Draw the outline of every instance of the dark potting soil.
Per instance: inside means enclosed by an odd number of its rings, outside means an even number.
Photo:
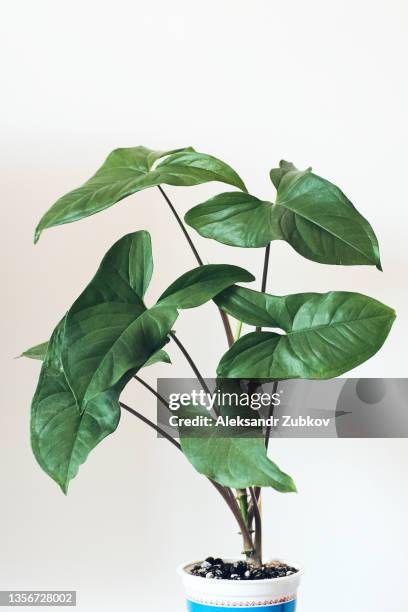
[[[265,565],[257,566],[245,561],[231,562],[224,561],[219,558],[209,557],[200,564],[195,565],[188,571],[193,575],[205,578],[212,579],[241,580],[254,580],[278,578],[288,576],[298,572],[299,570],[286,564],[276,561]]]

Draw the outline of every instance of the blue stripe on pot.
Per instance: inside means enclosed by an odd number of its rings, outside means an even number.
[[[242,605],[238,606],[228,606],[228,604],[223,606],[213,605],[208,605],[194,602],[187,600],[187,608],[188,612],[224,612],[228,609],[247,609],[256,612],[294,612],[296,608],[296,600],[294,600],[287,602],[270,605],[256,606],[249,604],[248,606]]]

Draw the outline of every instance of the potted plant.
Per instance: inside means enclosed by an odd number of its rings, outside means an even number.
[[[244,607],[294,611],[300,568],[278,562],[265,563],[262,558],[262,521],[260,505],[262,487],[271,487],[283,493],[296,491],[293,479],[268,458],[268,431],[252,436],[230,435],[228,426],[221,435],[196,436],[180,425],[180,442],[119,399],[123,388],[135,379],[158,395],[140,376],[141,369],[158,361],[171,362],[163,347],[171,339],[183,353],[204,390],[207,384],[174,328],[182,309],[197,307],[212,299],[217,305],[229,344],[216,369],[220,385],[246,384],[246,392],[251,394],[261,380],[277,381],[296,378],[325,379],[339,376],[373,356],[384,343],[396,316],[392,309],[369,296],[343,291],[276,296],[265,293],[271,241],[286,240],[300,255],[319,263],[335,265],[374,265],[381,271],[378,243],[372,228],[338,187],[308,170],[302,171],[284,160],[269,173],[276,192],[275,202],[263,201],[249,194],[241,178],[230,166],[220,160],[189,148],[170,151],[154,151],[141,146],[114,150],[94,176],[82,186],[61,197],[42,217],[35,232],[35,243],[44,229],[76,221],[112,206],[131,194],[156,186],[181,229],[199,265],[178,277],[152,305],[147,305],[144,298],[154,269],[149,232],[139,228],[116,241],[105,255],[95,275],[58,323],[47,342],[27,350],[23,355],[43,360],[31,412],[31,439],[33,452],[41,468],[58,483],[64,493],[92,449],[117,428],[122,410],[126,410],[163,435],[185,455],[198,472],[206,476],[225,501],[242,534],[244,558],[229,560],[212,557],[181,568],[191,610]],[[191,238],[162,185],[190,186],[217,180],[233,188],[193,207],[185,216],[185,222],[202,236],[236,247],[266,249],[260,291],[239,285],[255,280],[251,273],[237,266],[220,264],[204,265]],[[242,323],[255,327],[253,331],[241,336]],[[230,316],[238,322],[236,335],[232,333]],[[180,414],[191,414],[191,407],[185,407]]]

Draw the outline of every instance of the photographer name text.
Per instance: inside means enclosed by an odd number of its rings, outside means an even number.
[[[249,428],[270,427],[272,428],[285,427],[293,428],[300,427],[314,428],[329,427],[331,418],[316,418],[309,416],[301,416],[281,415],[280,417],[258,418],[248,418],[236,416],[232,417],[226,416],[219,416],[215,418],[200,415],[190,418],[184,418],[174,415],[169,418],[169,424],[173,427],[191,428],[230,427]]]

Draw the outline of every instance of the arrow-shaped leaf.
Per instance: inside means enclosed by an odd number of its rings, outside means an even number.
[[[298,302],[298,307],[285,314],[279,323],[288,330],[287,335],[281,335],[271,332],[256,332],[248,334],[236,342],[223,357],[217,369],[218,376],[236,378],[264,378],[287,379],[295,378],[324,379],[338,376],[364,362],[379,350],[387,337],[395,317],[395,312],[390,308],[371,298],[357,293],[341,292],[331,292],[326,294],[306,295],[302,305],[300,295],[295,298]],[[280,305],[271,317],[270,324],[277,323]],[[264,322],[268,319],[266,312]]]
[[[179,429],[181,446],[184,454],[197,471],[224,486],[236,488],[245,488],[251,486],[272,487],[281,492],[295,492],[296,488],[292,478],[280,470],[277,465],[267,457],[264,439],[259,437],[247,437],[248,433],[236,431],[233,434],[231,428],[223,425],[216,425],[216,421],[211,418],[212,426],[208,425],[198,432],[189,426],[183,426],[180,421]],[[207,410],[196,407],[181,407],[176,414],[182,418],[193,418],[199,416],[210,418]]]
[[[39,464],[45,472],[59,484],[65,494],[67,491],[70,480],[75,477],[81,464],[85,461],[90,451],[109,434],[115,430],[121,417],[117,398],[126,381],[122,381],[117,386],[90,402],[82,414],[78,410],[75,398],[69,386],[62,368],[61,353],[64,326],[62,322],[56,329],[50,340],[47,353],[42,368],[36,392],[33,399],[31,411],[31,441],[34,454]]]
[[[235,171],[222,161],[209,155],[196,152],[191,148],[168,151],[156,151],[141,146],[137,147],[116,149],[108,157],[97,173],[83,185],[60,198],[44,215],[36,228],[35,241],[39,239],[41,232],[47,228],[76,221],[104,210],[128,196],[141,190],[162,184],[185,186],[196,185],[212,181],[219,181],[245,190],[245,185]],[[165,158],[160,164],[153,166],[160,158]]]
[[[226,192],[218,195],[205,202],[194,207],[185,214],[185,222],[192,227],[201,235],[231,246],[249,247],[264,247],[272,240],[273,226],[271,215],[272,202],[263,201],[247,193],[239,192]]]
[[[300,172],[289,162],[281,162],[281,167],[271,170],[271,178],[277,188],[276,205],[268,201],[263,201],[249,194],[240,192],[223,193],[191,209],[185,216],[185,221],[203,236],[232,246],[260,248],[275,240],[285,240],[298,252],[306,258],[321,263],[343,265],[375,265],[381,269],[377,239],[369,223],[356,209],[340,189],[328,181],[308,171]]]
[[[272,210],[273,238],[286,240],[295,250],[305,257],[320,263],[344,265],[374,265],[381,270],[378,242],[373,230],[368,222],[357,210],[340,189],[328,181],[308,171],[288,171],[282,176],[278,187],[276,203]]]
[[[65,374],[78,403],[79,408],[83,410],[86,404],[102,392],[114,387],[130,370],[139,369],[167,342],[167,336],[177,317],[177,311],[173,308],[158,306],[146,310],[142,298],[150,279],[152,268],[150,238],[147,232],[142,231],[127,235],[118,241],[106,254],[95,276],[83,292],[68,311],[65,327],[64,346],[62,358]]]
[[[237,282],[249,282],[255,280],[254,276],[250,273],[242,268],[233,265],[215,264],[203,265],[185,273],[172,283],[160,297],[158,303],[164,305],[182,309],[197,307],[212,299],[225,288],[230,286]]]
[[[234,286],[226,289],[218,295],[214,300],[221,309],[238,320],[250,325],[262,327],[274,327],[288,331],[292,330],[294,320],[296,316],[301,316],[302,308],[306,309],[315,303],[314,298],[318,300],[322,298],[322,294],[314,293],[308,293],[292,294],[284,296],[276,296],[253,290],[245,287]]]

